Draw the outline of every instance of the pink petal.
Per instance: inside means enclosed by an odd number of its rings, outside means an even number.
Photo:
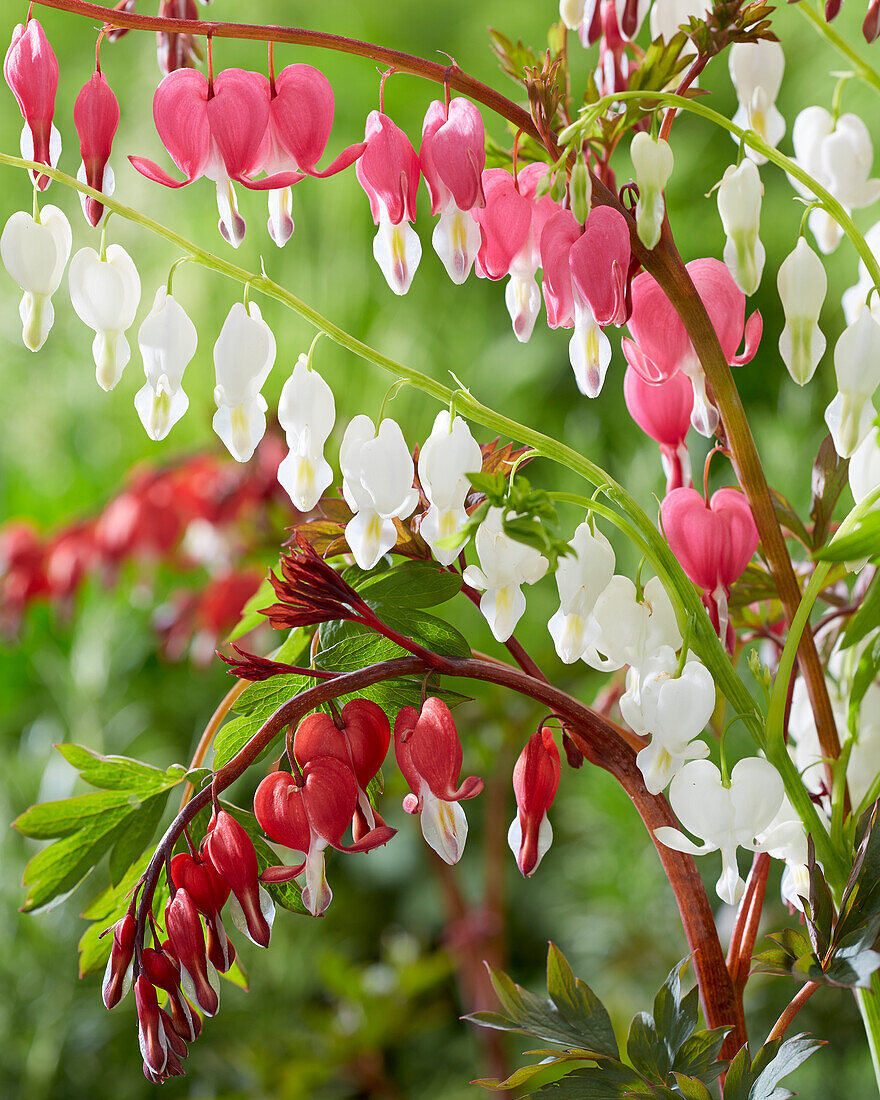
[[[269,125],[273,138],[293,159],[297,168],[307,172],[315,167],[325,150],[332,128],[335,108],[333,92],[329,80],[318,70],[307,64],[297,64],[285,67],[275,80],[275,95],[270,102]]]
[[[485,208],[472,210],[472,216],[480,226],[481,243],[476,262],[478,276],[496,280],[501,279],[509,273],[512,262],[527,244],[532,224],[532,204],[530,199],[517,191],[512,177],[505,169],[488,169],[481,175],[486,202]]]
[[[763,322],[761,313],[756,310],[749,317],[745,325],[745,342],[743,352],[729,360],[730,365],[743,365],[751,361],[757,352],[763,332]]]
[[[368,196],[374,222],[378,224],[384,207],[392,224],[399,225],[403,220],[414,221],[416,214],[416,197],[420,173],[418,157],[407,136],[388,116],[372,110],[367,119],[365,133],[366,150],[357,162],[356,175]]]
[[[570,257],[573,284],[576,290],[590,305],[597,323],[603,327],[611,323],[622,324],[626,317],[625,282],[630,260],[630,236],[626,219],[618,211],[606,206],[598,206],[591,211],[586,223],[583,235],[572,246]]]
[[[644,432],[657,442],[676,449],[686,438],[690,425],[690,419],[693,406],[693,391],[688,377],[681,372],[658,384],[649,384],[635,367],[629,365],[624,378],[624,396],[627,408],[634,421]]]
[[[445,204],[446,193],[450,194],[458,209],[465,211],[485,205],[481,176],[485,163],[485,135],[482,117],[478,109],[468,100],[456,96],[449,104],[448,119],[445,105],[439,101],[431,102],[423,126],[420,162],[432,199],[432,214],[438,214]]]
[[[202,72],[187,68],[174,71],[161,81],[154,96],[153,113],[158,134],[171,157],[190,182],[202,175],[209,159],[211,150],[211,134],[207,110],[208,83]],[[142,170],[138,161],[148,166],[152,163],[141,158],[130,158],[135,167],[149,178],[168,186],[175,186],[170,177],[159,168],[156,173]]]
[[[650,359],[635,342],[627,338],[623,338],[621,344],[624,355],[630,367],[649,385],[657,385],[675,376],[675,371],[667,374]]]
[[[582,228],[570,210],[561,210],[549,219],[540,237],[541,266],[543,270],[542,288],[547,310],[548,325],[552,328],[562,327],[569,328],[574,325],[574,305],[570,261],[570,249],[581,234]]]
[[[233,68],[222,71],[214,81],[214,96],[207,101],[206,108],[211,136],[223,161],[229,178],[236,180],[252,175],[261,168],[267,144],[269,112],[269,84],[266,77],[259,73]]]
[[[163,169],[147,158],[135,156],[129,156],[129,160],[135,169],[147,178],[170,188],[181,188],[193,182],[196,177],[188,178],[181,181],[176,180]]]

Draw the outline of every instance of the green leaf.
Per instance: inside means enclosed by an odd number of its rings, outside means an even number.
[[[695,1077],[687,1077],[677,1071],[674,1075],[678,1087],[685,1100],[712,1100],[712,1096],[705,1084]]]
[[[853,561],[865,558],[873,558],[880,553],[880,512],[872,511],[863,518],[853,532],[814,552],[814,559],[829,561]]]
[[[648,1012],[640,1012],[633,1017],[628,1034],[626,1051],[629,1058],[636,1070],[645,1077],[660,1084],[664,1083],[671,1066],[671,1062],[666,1044],[659,1038],[653,1017]]]
[[[457,657],[469,657],[471,653],[470,646],[462,634],[450,624],[438,617],[418,609],[370,599],[368,602],[376,614],[386,625],[400,634],[425,648],[444,656]]]
[[[665,1042],[671,1064],[675,1062],[676,1055],[682,1045],[691,1035],[696,1027],[698,1014],[698,991],[696,987],[683,997],[681,993],[681,976],[689,961],[685,959],[678,963],[670,972],[665,982],[655,998],[653,1009],[653,1018],[657,1034]]]
[[[727,1067],[727,1060],[719,1061],[719,1055],[725,1039],[731,1028],[723,1026],[715,1029],[696,1031],[683,1043],[676,1055],[673,1066],[673,1072],[687,1074],[694,1078],[698,1078],[708,1083],[717,1079]]]
[[[821,547],[827,539],[834,510],[841,494],[848,484],[848,474],[849,460],[839,458],[830,435],[827,435],[821,444],[812,471],[812,496],[811,517],[814,523],[812,543],[813,547]]]
[[[81,778],[92,786],[106,790],[125,791],[137,794],[148,794],[157,792],[175,785],[183,779],[183,773],[170,776],[166,771],[123,756],[105,756],[79,745],[71,744],[60,744],[55,747],[61,755],[81,773]]]
[[[780,1081],[793,1072],[821,1047],[825,1045],[824,1041],[801,1034],[781,1042],[777,1040],[762,1047],[755,1057],[752,1067],[753,1086],[748,1100],[774,1100],[774,1094]],[[727,1087],[725,1083],[725,1100],[727,1100]]]
[[[276,598],[270,577],[266,577],[261,583],[257,590],[244,605],[239,622],[226,638],[224,642],[232,642],[238,639],[266,621],[265,617],[260,610],[266,608],[275,602]]]
[[[555,1082],[541,1087],[533,1096],[550,1100],[640,1100],[654,1096],[650,1086],[632,1069],[618,1062],[609,1062],[598,1067],[575,1070]]]
[[[751,1060],[747,1046],[743,1046],[732,1060],[728,1068],[724,1086],[725,1100],[750,1100],[750,1092],[752,1083]]]
[[[131,867],[118,885],[107,887],[96,896],[83,911],[82,916],[92,922],[79,940],[79,977],[84,977],[89,974],[103,969],[109,956],[113,936],[102,934],[119,920],[129,907],[132,891],[146,868],[148,859],[144,858]]]
[[[560,950],[552,942],[548,949],[547,972],[547,985],[549,996],[562,1018],[581,1035],[580,1046],[611,1058],[619,1057],[619,1050],[610,1018],[603,1004],[588,985],[575,977],[569,964]]]
[[[130,805],[128,795],[118,792],[102,792],[82,795],[67,799],[34,805],[13,822],[13,826],[24,835],[34,839],[51,839],[69,836],[84,828],[89,828],[106,815],[125,815]]]
[[[861,704],[865,695],[876,679],[880,668],[880,637],[876,637],[865,650],[860,657],[856,670],[853,676],[848,707],[848,713],[847,722],[849,731],[853,736],[857,735]]]
[[[840,648],[847,649],[857,644],[880,625],[880,572],[876,572],[872,579],[868,589],[857,611],[851,616],[843,633]]]
[[[111,883],[115,885],[119,884],[130,867],[142,854],[152,839],[161,820],[168,797],[167,790],[145,800],[139,812],[131,814],[127,821],[120,829],[109,858],[109,870]]]
[[[459,573],[445,569],[436,562],[428,561],[417,561],[402,564],[383,572],[367,574],[360,583],[349,582],[369,601],[379,601],[384,604],[390,603],[400,607],[421,608],[434,606],[451,600],[462,588],[462,579]]]

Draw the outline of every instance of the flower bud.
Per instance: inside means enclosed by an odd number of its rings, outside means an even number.
[[[135,981],[135,995],[138,1020],[138,1031],[140,1048],[145,1068],[161,1079],[164,1073],[168,1056],[168,1046],[160,1013],[155,988],[142,973]]]
[[[7,221],[0,239],[0,256],[9,274],[24,292],[20,305],[23,342],[30,351],[38,351],[43,345],[54,322],[54,309],[50,297],[59,287],[70,252],[72,237],[70,225],[62,210],[48,204],[39,212],[37,220],[24,211],[15,212]]]
[[[118,102],[103,73],[95,72],[80,91],[74,105],[74,121],[80,141],[82,163],[77,175],[79,181],[109,196],[113,194],[115,186],[114,174],[108,163],[113,139],[117,129],[120,115]],[[104,212],[104,206],[97,200],[80,192],[80,198],[85,216],[92,226],[97,226]]]
[[[260,391],[274,364],[276,352],[275,338],[256,304],[236,302],[230,309],[214,347],[215,381],[214,397],[217,409],[212,421],[213,428],[234,458],[240,462],[248,462],[265,432],[267,404]]]
[[[588,166],[579,159],[572,168],[569,186],[572,212],[577,221],[582,225],[586,222],[591,209],[592,182]]]
[[[79,250],[70,261],[69,278],[71,303],[79,318],[96,333],[92,348],[98,384],[106,391],[112,390],[120,380],[123,370],[130,358],[130,347],[124,334],[133,322],[140,298],[140,280],[134,263],[126,251],[118,244],[110,244],[103,259],[94,249],[87,247]]]
[[[113,927],[111,952],[105,971],[102,990],[103,1001],[108,1010],[113,1008],[127,993],[132,981],[131,967],[136,929],[134,914],[129,910]]]
[[[253,843],[244,828],[226,811],[221,810],[207,835],[206,844],[207,856],[217,872],[229,886],[242,911],[246,933],[253,942],[263,947],[268,947],[271,932],[271,923],[274,918],[274,906],[265,891],[259,886],[258,879],[259,872],[256,853]],[[233,921],[237,917],[233,909]]]
[[[780,265],[777,280],[778,291],[782,302],[786,323],[779,340],[780,355],[794,381],[803,386],[810,380],[826,348],[826,340],[818,325],[819,318],[827,288],[827,277],[822,263],[807,243],[805,237],[800,237],[795,248]]]
[[[639,238],[647,249],[654,249],[660,238],[665,212],[664,190],[673,170],[674,160],[671,148],[665,139],[655,139],[642,130],[633,137],[630,152],[640,197],[636,207],[636,221]]]
[[[552,842],[553,832],[547,814],[557,792],[561,774],[560,756],[550,728],[544,727],[531,737],[519,757],[513,771],[513,785],[517,806],[517,813],[508,832],[508,843],[524,876],[531,878]]]
[[[15,97],[25,123],[21,137],[21,157],[55,167],[61,152],[61,136],[52,122],[59,75],[58,60],[38,19],[29,18],[26,25],[17,24],[4,60],[4,76]],[[39,190],[45,190],[51,182],[49,176],[31,173]]]
[[[718,189],[718,208],[727,238],[724,250],[724,260],[738,287],[747,295],[754,293],[760,282],[765,260],[765,249],[758,236],[763,187],[758,170],[753,161],[745,158],[738,166],[728,165]]]
[[[165,438],[173,425],[185,414],[189,403],[187,396],[181,387],[183,373],[196,352],[198,339],[195,325],[177,301],[162,285],[157,291],[151,312],[143,321],[138,331],[138,343],[143,360],[146,382],[134,399],[135,408],[149,437],[157,441]]]
[[[215,968],[207,961],[204,934],[198,912],[186,889],[178,889],[166,906],[165,915],[166,927],[171,945],[181,967],[181,982],[189,998],[208,1016],[214,1016],[219,1008],[219,984]]]
[[[843,458],[849,458],[869,433],[876,414],[871,399],[880,382],[880,326],[873,318],[869,309],[865,305],[856,321],[846,328],[835,345],[834,360],[839,392],[826,409],[825,418],[838,454]]]

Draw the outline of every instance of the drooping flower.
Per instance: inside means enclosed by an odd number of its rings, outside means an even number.
[[[59,68],[57,58],[39,21],[31,16],[24,25],[19,24],[14,28],[11,42],[4,59],[4,76],[15,97],[25,123],[20,144],[22,157],[53,167],[57,165],[61,150],[61,137],[53,122],[55,99],[59,76]],[[40,190],[45,190],[51,181],[47,175],[31,172],[32,178]]]
[[[144,1061],[144,1070],[149,1080],[159,1083],[164,1080],[168,1057],[168,1043],[161,1018],[155,989],[144,974],[140,974],[134,983],[137,1015],[138,1019],[138,1034],[140,1050]]]
[[[850,458],[848,470],[849,485],[856,503],[860,502],[870,493],[880,486],[880,429],[873,427],[855,450]]]
[[[547,625],[560,659],[568,665],[581,659],[598,637],[599,627],[592,614],[597,599],[609,583],[614,573],[615,555],[609,542],[601,532],[592,530],[588,521],[578,525],[570,544],[576,553],[559,559],[555,576],[560,600],[560,606]]]
[[[112,927],[112,944],[102,984],[102,996],[106,1009],[111,1009],[124,998],[131,986],[132,980],[132,961],[136,928],[133,912],[129,911]]]
[[[697,431],[706,436],[713,435],[718,424],[718,412],[707,398],[705,373],[683,323],[656,280],[646,271],[632,281],[632,313],[627,323],[633,339],[623,339],[622,348],[629,364],[648,382],[664,381],[681,371],[690,379],[694,392],[692,423]],[[736,285],[725,264],[713,257],[689,262],[686,267],[713,324],[725,357],[730,365],[742,365],[751,361],[756,353],[762,331],[762,318],[757,310],[745,321],[745,296]],[[745,336],[744,352],[737,354],[737,349]]]
[[[421,258],[421,243],[411,223],[415,221],[417,192],[420,175],[419,158],[405,133],[386,114],[373,110],[367,117],[365,132],[366,150],[357,162],[356,175],[369,199],[372,217],[378,229],[373,245],[373,255],[394,294],[403,295],[408,291]]]
[[[298,359],[290,377],[283,386],[278,407],[279,422],[286,435],[288,453],[278,467],[278,479],[299,511],[307,512],[315,507],[323,493],[332,482],[332,471],[322,453],[335,421],[335,402],[332,390],[323,378],[309,366],[308,357],[302,353]]]
[[[653,577],[645,585],[640,599],[634,583],[626,576],[614,575],[596,600],[593,610],[593,616],[599,628],[599,633],[582,657],[587,664],[602,671],[614,671],[626,665],[640,668],[664,645],[676,651],[681,647],[682,638],[677,625],[674,608],[659,578]]]
[[[745,886],[737,870],[736,849],[741,846],[754,851],[759,849],[758,835],[765,832],[781,807],[784,794],[783,780],[769,761],[755,756],[738,761],[732,770],[729,787],[724,784],[719,769],[708,760],[693,760],[684,765],[671,782],[669,800],[678,819],[688,831],[703,839],[703,845],[697,845],[678,829],[666,826],[654,830],[656,838],[667,847],[693,855],[700,855],[720,850],[722,857],[722,873],[716,885],[718,896],[728,904],[735,904],[742,896]]]
[[[799,113],[793,128],[794,159],[814,179],[824,187],[849,211],[872,205],[880,196],[880,178],[869,178],[873,161],[873,146],[867,126],[858,115],[847,113],[836,119],[822,106],[810,106]],[[815,208],[809,214],[809,225],[821,252],[827,254],[835,250],[841,239],[843,231],[833,217],[823,209]],[[790,175],[791,184],[806,198],[814,197],[808,186]]]
[[[806,242],[806,237],[800,237],[795,248],[786,258],[780,266],[777,278],[777,285],[785,316],[786,323],[779,340],[780,354],[792,378],[800,385],[805,385],[811,378],[826,348],[826,340],[818,325],[819,318],[827,288],[827,278],[822,263]]]
[[[140,280],[134,262],[122,246],[114,243],[108,246],[103,257],[90,247],[81,248],[72,258],[69,270],[69,286],[72,306],[82,321],[96,332],[92,347],[98,384],[106,391],[112,390],[120,380],[123,370],[130,358],[130,348],[124,333],[133,323],[140,299]]]
[[[736,91],[739,107],[733,118],[734,124],[744,130],[752,130],[773,148],[778,145],[785,133],[786,123],[775,104],[784,74],[785,58],[782,46],[777,42],[764,39],[757,42],[735,43],[730,47],[728,59],[730,75]],[[756,165],[765,164],[767,157],[747,146],[745,153]],[[735,141],[739,140],[735,135],[731,135]]]
[[[399,425],[393,419],[383,419],[377,431],[368,415],[361,414],[352,419],[346,429],[340,449],[340,463],[343,475],[343,496],[355,515],[345,527],[346,540],[359,568],[372,569],[383,555],[396,544],[397,533],[393,520],[407,518],[418,503],[418,493],[413,487],[413,462]]]
[[[686,442],[693,406],[693,390],[687,377],[681,372],[664,381],[650,385],[633,367],[628,366],[625,374],[623,390],[627,409],[638,426],[660,445],[661,463],[667,479],[666,492],[692,483],[690,458]]]
[[[146,382],[134,399],[135,408],[149,437],[157,441],[165,438],[172,427],[186,412],[189,402],[181,384],[184,371],[196,352],[198,339],[195,326],[184,310],[163,285],[157,291],[151,312],[142,323],[138,331],[138,343],[143,360]]]
[[[462,746],[449,707],[437,697],[428,697],[419,711],[413,707],[402,707],[395,722],[394,737],[397,762],[412,791],[404,800],[403,807],[409,814],[420,814],[422,831],[426,842],[450,865],[457,863],[463,853],[468,829],[466,816],[459,802],[475,797],[483,790],[483,780],[472,775],[459,785],[463,756]]]
[[[652,4],[650,14],[650,26],[652,39],[662,38],[667,44],[679,31],[681,26],[688,23],[693,18],[704,20],[712,7],[710,0],[661,0],[661,2]],[[692,57],[697,51],[692,42],[688,42],[682,49],[680,57]]]
[[[183,187],[204,176],[216,183],[220,232],[234,248],[242,243],[246,226],[237,208],[233,182],[239,182],[253,189],[268,190],[284,187],[300,179],[299,173],[279,173],[254,182],[251,178],[261,169],[265,153],[270,104],[269,83],[264,75],[233,68],[223,71],[210,82],[202,72],[183,67],[169,73],[158,86],[153,101],[153,116],[159,136],[172,159],[185,176],[184,180],[176,180],[152,161],[142,157],[128,157],[134,167],[149,179],[171,188]]]
[[[488,169],[481,174],[486,206],[473,209],[471,213],[480,228],[480,245],[476,259],[476,272],[478,277],[498,280],[510,276],[505,292],[505,299],[515,335],[520,342],[528,342],[540,309],[541,295],[535,277],[540,261],[540,242],[544,227],[558,208],[548,195],[536,199],[537,184],[546,173],[546,165],[534,162],[522,169],[515,179],[504,168]]]
[[[759,536],[749,503],[743,493],[731,488],[720,488],[709,501],[693,488],[674,489],[660,504],[663,529],[672,550],[688,577],[703,590],[704,599],[719,635],[731,651],[735,640],[728,614],[728,599],[732,584],[740,577],[757,549]]]
[[[478,472],[482,469],[482,453],[467,424],[461,417],[455,416],[451,423],[449,410],[441,410],[435,419],[431,434],[419,452],[418,467],[419,480],[430,505],[422,518],[419,532],[431,548],[437,560],[444,566],[451,565],[463,547],[453,541],[468,521],[463,503],[471,487],[467,474]]]
[[[876,414],[871,399],[880,382],[880,327],[866,305],[856,321],[848,326],[838,339],[834,351],[834,359],[838,393],[826,409],[825,418],[837,452],[842,458],[849,458],[868,434]]]
[[[72,234],[68,220],[61,210],[52,205],[46,205],[38,214],[38,221],[25,211],[15,212],[7,221],[0,239],[0,256],[7,271],[23,292],[19,310],[22,323],[22,340],[28,349],[35,352],[43,346],[54,321],[54,309],[50,297],[58,289],[71,250]]]
[[[209,859],[187,853],[178,853],[171,858],[170,868],[172,881],[176,889],[184,889],[198,912],[204,917],[207,935],[207,956],[218,971],[227,972],[234,958],[234,952],[225,933],[221,912],[229,897],[231,887],[215,868]]]
[[[246,462],[251,458],[265,431],[267,404],[260,391],[274,365],[276,350],[275,338],[256,304],[236,302],[230,309],[214,347],[215,381],[214,398],[218,408],[211,422],[214,430],[237,461]]]
[[[653,249],[659,241],[665,212],[665,202],[663,192],[674,168],[674,158],[671,148],[665,139],[655,139],[644,130],[635,134],[631,143],[630,152],[639,193],[636,209],[636,221],[639,238],[647,249]]]
[[[82,162],[77,175],[78,180],[108,196],[112,196],[115,186],[114,174],[108,163],[120,115],[118,101],[102,72],[96,71],[80,90],[74,105],[74,123],[79,137]],[[104,207],[99,201],[80,192],[80,198],[85,216],[92,226],[96,226],[103,215]]]
[[[332,892],[327,882],[325,868],[325,849],[329,846],[345,852],[368,851],[385,844],[395,835],[396,831],[382,824],[349,846],[342,845],[342,837],[352,820],[358,805],[358,782],[352,767],[331,756],[317,756],[303,764],[301,782],[288,772],[273,772],[260,783],[254,798],[254,812],[266,835],[275,842],[304,853],[305,862],[293,867],[272,867],[263,872],[261,880],[273,882],[287,881],[305,871],[305,883],[302,893],[303,902],[314,917],[322,915],[332,899]]]
[[[525,610],[526,601],[521,589],[522,585],[535,583],[543,577],[549,566],[547,560],[534,548],[512,539],[503,532],[501,508],[490,508],[475,537],[475,544],[481,567],[470,565],[464,570],[464,580],[473,587],[483,592],[479,607],[497,641],[504,642],[509,638]]]
[[[738,166],[731,165],[726,169],[719,186],[717,198],[719,212],[727,239],[724,249],[723,258],[739,289],[746,295],[754,294],[760,282],[766,256],[764,247],[759,237],[761,207],[764,189],[755,162],[745,158]]]
[[[323,73],[306,63],[286,66],[271,82],[266,151],[261,167],[270,175],[290,173],[326,178],[349,167],[364,150],[363,142],[350,146],[337,156],[327,169],[320,171],[316,167],[326,148],[333,125],[335,105],[332,87]],[[293,233],[292,191],[289,185],[269,190],[269,233],[276,245],[283,246]]]
[[[462,284],[468,276],[480,245],[479,227],[468,214],[471,210],[485,206],[482,182],[482,174],[485,164],[485,137],[483,120],[476,106],[464,98],[455,97],[446,105],[440,101],[432,101],[424,119],[419,157],[420,166],[431,196],[432,214],[441,216],[432,236],[433,247],[454,283]]]
[[[843,292],[841,303],[847,324],[853,323],[858,317],[864,305],[869,305],[875,317],[880,318],[880,297],[873,292],[874,282],[865,265],[860,258],[858,265],[858,278],[856,283]],[[875,256],[880,255],[880,222],[877,222],[864,233],[865,240],[869,250]]]
[[[532,876],[552,843],[553,831],[547,815],[557,792],[561,775],[560,757],[550,727],[543,727],[530,738],[519,757],[513,771],[513,785],[517,808],[517,813],[508,831],[508,843],[525,878]]]
[[[233,921],[257,946],[268,947],[274,915],[274,904],[264,888],[259,885],[257,856],[253,843],[244,828],[227,811],[221,810],[212,817],[205,840],[206,856],[217,873],[230,888],[232,893],[231,912]]]
[[[207,957],[204,933],[198,911],[186,889],[178,888],[165,907],[165,925],[171,945],[181,967],[181,983],[189,999],[208,1016],[215,1016],[219,1008],[219,979],[215,968]]]
[[[620,700],[621,715],[634,732],[651,737],[651,743],[637,754],[637,762],[649,793],[658,795],[688,760],[706,758],[709,754],[709,745],[697,739],[707,725],[715,706],[715,687],[711,674],[692,654],[678,673],[679,659],[669,646],[661,646],[641,667],[628,669],[626,689]]]

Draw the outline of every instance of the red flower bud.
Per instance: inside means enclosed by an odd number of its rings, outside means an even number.
[[[18,103],[25,125],[22,137],[22,156],[53,167],[57,164],[61,149],[60,136],[52,123],[59,75],[58,60],[38,19],[32,18],[24,25],[16,25],[4,62],[4,76]],[[32,174],[40,190],[45,190],[50,182],[49,176]]]
[[[207,856],[216,871],[230,887],[242,910],[249,937],[260,946],[268,947],[272,927],[261,908],[262,899],[258,880],[259,870],[254,846],[245,829],[226,811],[221,810],[217,816],[216,822],[206,837]],[[274,907],[266,895],[268,913],[274,916]]]
[[[145,1069],[160,1077],[166,1068],[168,1049],[155,989],[146,977],[141,973],[134,983],[139,1033],[139,1041]]]
[[[165,915],[166,927],[173,950],[181,965],[181,979],[188,995],[206,1015],[214,1016],[219,1009],[219,994],[212,981],[216,982],[216,975],[211,974],[214,968],[207,961],[204,934],[198,912],[186,889],[178,889],[166,906]]]
[[[179,853],[171,859],[171,876],[174,887],[186,890],[198,911],[207,917],[212,918],[219,913],[229,896],[230,888],[211,863],[185,853]]]
[[[102,72],[95,72],[79,92],[74,107],[74,122],[79,137],[82,162],[81,175],[89,186],[108,195],[112,195],[114,188],[114,175],[108,165],[113,139],[118,126],[120,114],[118,101]],[[91,225],[96,226],[103,215],[104,206],[94,198],[81,195],[84,213]]]
[[[134,914],[130,911],[113,927],[113,940],[110,954],[104,976],[102,992],[104,1003],[108,1010],[113,1008],[124,996],[130,986],[131,978],[130,969],[133,953],[136,925]]]
[[[508,833],[508,841],[523,875],[529,877],[533,874],[552,841],[552,830],[547,815],[558,788],[561,771],[560,757],[550,728],[544,727],[530,738],[518,759],[513,772],[513,785],[518,811]]]

